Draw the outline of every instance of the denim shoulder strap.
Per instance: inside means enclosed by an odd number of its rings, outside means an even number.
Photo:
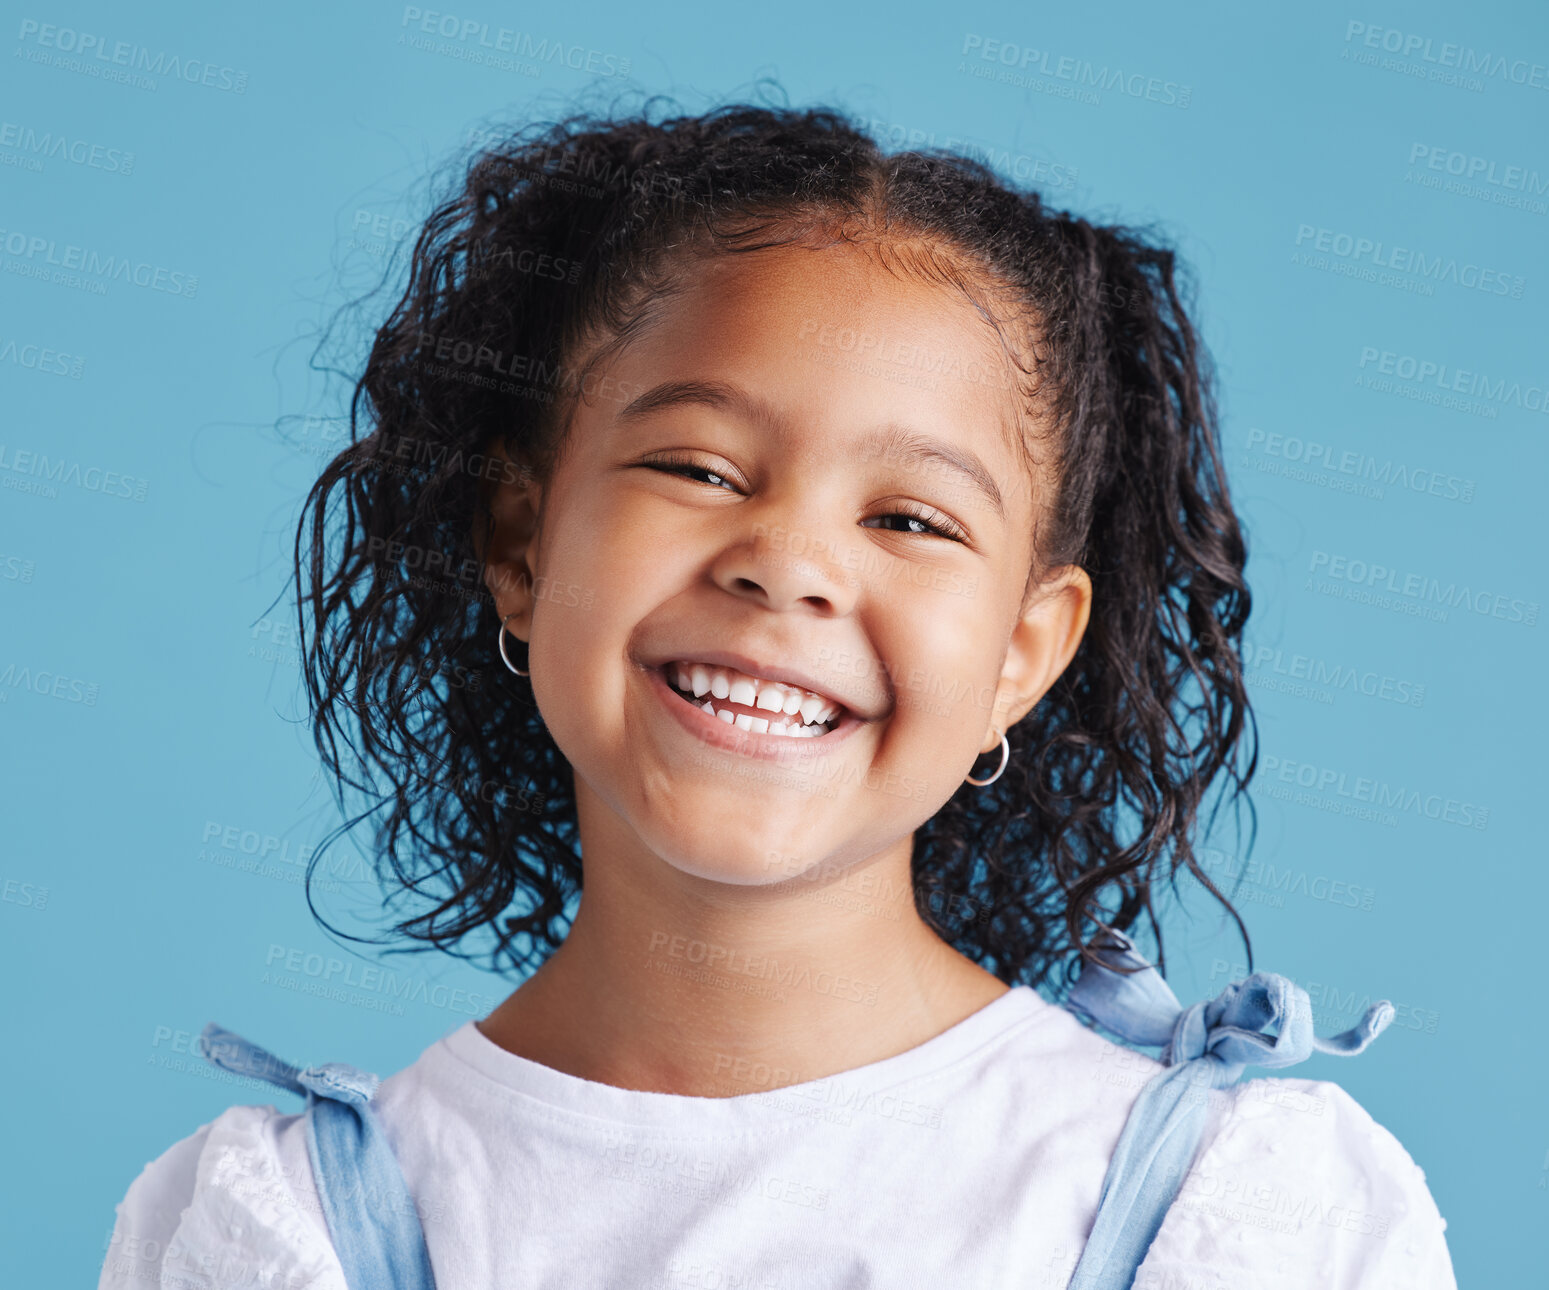
[[[239,1074],[254,1076],[305,1097],[308,1149],[321,1207],[350,1290],[434,1290],[434,1280],[418,1214],[399,1165],[369,1103],[380,1081],[376,1076],[336,1062],[300,1070],[236,1034],[210,1023],[200,1035],[200,1053],[213,1064]]]
[[[1248,1065],[1277,1068],[1298,1064],[1316,1052],[1348,1056],[1358,1054],[1393,1021],[1394,1007],[1386,999],[1373,1004],[1354,1028],[1327,1039],[1314,1038],[1310,1002],[1306,992],[1284,976],[1259,972],[1230,985],[1215,998],[1184,1009],[1162,977],[1123,934],[1108,928],[1093,947],[1107,966],[1086,962],[1065,1006],[1076,1015],[1098,1023],[1129,1044],[1162,1048],[1163,1067],[1143,1088],[1132,1107],[1105,1176],[1096,1218],[1067,1290],[1128,1290],[1181,1185],[1204,1131],[1209,1091],[1234,1084]],[[1112,970],[1120,966],[1143,969],[1130,975]]]

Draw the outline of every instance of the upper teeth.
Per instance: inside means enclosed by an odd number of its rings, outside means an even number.
[[[830,721],[840,710],[840,706],[827,698],[790,684],[755,677],[730,668],[681,661],[672,665],[678,688],[700,699],[707,695],[733,703],[765,710],[778,715],[774,721],[717,709],[708,701],[704,706],[715,715],[746,730],[759,732],[790,733]],[[799,714],[800,722],[785,719]]]

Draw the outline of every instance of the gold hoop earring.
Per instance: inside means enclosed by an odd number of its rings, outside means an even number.
[[[525,678],[530,676],[530,671],[524,671],[516,667],[509,658],[506,648],[506,641],[507,635],[504,623],[513,615],[515,611],[502,617],[498,630],[498,646],[500,657],[507,668],[517,676]]]

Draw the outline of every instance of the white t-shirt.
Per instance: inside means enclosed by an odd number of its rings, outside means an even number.
[[[488,1290],[496,1286],[674,1290],[1051,1289],[1065,1286],[1090,1230],[1107,1164],[1136,1094],[1160,1064],[1104,1039],[1027,987],[1016,987],[935,1038],[902,1054],[823,1080],[715,1099],[626,1090],[567,1075],[502,1050],[468,1021],[381,1085],[374,1104],[421,1215],[438,1290]],[[1142,1290],[1287,1290],[1291,1287],[1457,1290],[1440,1216],[1419,1168],[1400,1144],[1336,1083],[1289,1078],[1250,1079],[1212,1096],[1204,1140],[1134,1284]],[[145,1167],[120,1206],[99,1290],[159,1285],[344,1290],[343,1277],[315,1197],[301,1117],[265,1105],[232,1107]],[[743,1089],[760,1071],[736,1071]]]

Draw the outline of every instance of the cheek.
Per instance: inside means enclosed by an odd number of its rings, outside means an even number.
[[[581,499],[556,491],[549,502],[557,521],[545,527],[533,589],[532,641],[530,650],[531,684],[545,722],[572,762],[590,733],[598,728],[598,714],[618,705],[621,680],[620,666],[604,666],[604,660],[621,658],[622,615],[629,613],[629,573],[608,553],[605,520]]]
[[[942,744],[926,747],[933,758],[938,752],[950,756],[960,742],[964,751],[979,741],[990,718],[998,670],[988,643],[997,636],[995,625],[987,623],[972,598],[928,592],[911,598],[913,603],[902,613],[888,654],[897,704],[896,719],[913,731],[928,729]]]
[[[549,504],[557,521],[545,528],[535,588],[531,657],[533,691],[552,734],[573,762],[583,760],[587,748],[601,750],[621,740],[625,693],[631,666],[628,657],[632,632],[668,594],[674,571],[662,556],[673,549],[653,540],[640,540],[640,519],[613,505],[600,489],[554,491]]]

